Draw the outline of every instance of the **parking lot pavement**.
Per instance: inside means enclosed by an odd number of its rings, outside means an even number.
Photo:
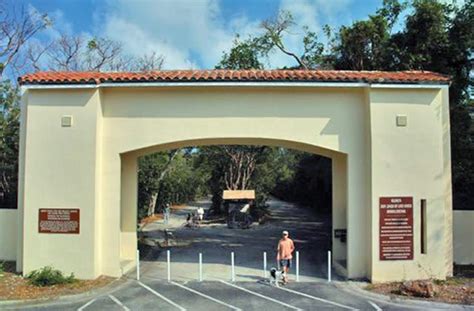
[[[421,310],[427,307],[423,307],[380,301],[374,301],[369,298],[354,294],[341,289],[333,284],[322,283],[292,283],[280,288],[272,286],[265,282],[237,282],[233,283],[221,280],[200,282],[173,282],[145,277],[140,281],[131,281],[126,285],[112,292],[89,298],[83,301],[53,303],[40,306],[9,308],[15,310],[36,310],[40,311],[51,310],[76,310],[80,311],[107,310],[193,310],[200,311],[225,310],[269,310],[274,311],[287,310]]]

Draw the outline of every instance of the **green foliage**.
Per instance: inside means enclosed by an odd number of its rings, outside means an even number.
[[[0,262],[0,278],[2,278],[4,274],[5,269],[4,266],[4,262]]]
[[[32,285],[43,287],[48,286],[73,283],[77,281],[73,274],[68,276],[64,276],[64,275],[61,271],[53,269],[52,267],[47,266],[40,269],[30,272],[26,277]]]
[[[276,147],[267,147],[264,152],[261,162],[257,166],[254,176],[251,182],[252,188],[256,189],[256,202],[257,206],[263,206],[271,193],[281,198],[284,196],[279,190],[277,186],[284,183],[288,183],[294,179],[295,175],[295,169],[302,153],[298,151]]]
[[[305,34],[303,38],[303,48],[304,50],[301,56],[301,60],[305,65],[309,69],[315,69],[320,67],[324,67],[326,65],[327,59],[324,55],[324,45],[319,40],[316,33],[312,31],[306,26],[303,27]]]
[[[373,15],[369,15],[368,19],[357,21],[349,26],[342,26],[339,31],[335,39],[336,44],[332,48],[334,67],[338,69],[365,70],[379,70],[386,67],[387,59],[389,51],[390,41],[390,32],[398,17],[404,8],[398,1],[394,0],[384,1],[384,5]]]
[[[242,42],[238,34],[234,40],[234,44],[229,53],[224,52],[221,60],[215,68],[218,69],[229,69],[233,70],[254,69],[262,69],[264,68],[263,64],[259,61],[259,57],[261,53],[257,45],[255,40],[250,38]]]
[[[17,204],[16,200],[17,196],[18,157],[19,147],[19,123],[20,109],[18,89],[12,85],[8,80],[0,83],[0,208],[16,208]]]
[[[291,177],[279,180],[276,185],[272,193],[276,196],[287,201],[295,202],[318,209],[320,211],[330,211],[332,204],[332,191],[331,160],[322,156],[309,154],[290,150],[286,151],[293,154],[293,160],[290,164],[289,170],[292,171]]]
[[[147,212],[147,207],[150,202],[152,194],[159,192],[161,173],[164,171],[170,160],[170,156],[168,153],[160,152],[161,153],[156,153],[139,158],[138,163],[138,196],[139,214],[143,213],[139,216],[146,216]]]
[[[260,59],[267,58],[271,54],[275,52],[279,52],[287,55],[295,60],[299,65],[295,68],[310,69],[323,67],[328,64],[327,56],[324,55],[324,45],[319,40],[317,34],[306,26],[302,27],[304,35],[301,43],[303,52],[300,56],[288,49],[285,45],[286,36],[290,34],[290,29],[296,25],[290,11],[280,11],[278,15],[273,19],[269,19],[262,22],[261,27],[264,31],[261,35],[251,36],[246,41],[239,41],[239,35],[236,36],[233,46],[229,52],[224,52],[221,60],[216,67],[218,69],[263,69],[263,63]]]
[[[207,181],[210,175],[203,168],[196,164],[198,156],[193,147],[185,149],[177,150],[173,150],[169,152],[161,152],[148,155],[139,158],[138,193],[139,219],[147,215],[147,210],[155,193],[156,197],[156,204],[153,212],[160,212],[167,203],[180,204],[185,203],[198,197],[205,196],[208,192]]]

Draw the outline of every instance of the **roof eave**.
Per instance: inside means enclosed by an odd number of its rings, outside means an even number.
[[[251,81],[244,81],[240,80],[236,81],[198,81],[200,80],[192,81],[172,80],[174,81],[124,81],[104,82],[100,83],[88,81],[72,82],[57,82],[53,81],[29,82],[19,82],[22,87],[30,89],[79,88],[104,88],[127,87],[183,87],[187,86],[238,87],[308,87],[373,87],[377,88],[384,87],[392,87],[407,88],[411,87],[424,88],[432,88],[449,87],[450,81],[366,81],[362,80],[340,81],[323,80],[303,81],[287,80],[267,81],[263,80]]]

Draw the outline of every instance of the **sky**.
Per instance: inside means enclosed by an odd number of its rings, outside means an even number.
[[[243,38],[261,31],[259,27],[261,21],[274,16],[280,10],[291,11],[298,26],[292,29],[285,42],[288,48],[301,53],[302,26],[307,26],[322,36],[322,28],[326,23],[335,28],[350,24],[355,20],[362,19],[373,13],[381,6],[382,0],[16,0],[15,3],[48,14],[53,21],[53,26],[42,33],[37,40],[46,42],[58,36],[60,32],[71,34],[78,34],[88,37],[107,37],[122,43],[125,53],[134,56],[140,56],[154,52],[164,55],[164,69],[202,69],[213,68],[221,59],[223,51],[227,51],[231,48],[234,37],[238,33]],[[296,65],[292,59],[280,53],[273,53],[265,64],[269,67],[279,67]]]

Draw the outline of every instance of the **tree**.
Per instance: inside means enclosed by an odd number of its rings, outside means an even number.
[[[392,61],[392,67],[398,70],[408,69],[413,70],[429,70],[444,73],[446,72],[448,61],[448,47],[449,43],[448,34],[448,29],[450,20],[449,15],[449,7],[437,1],[419,0],[415,0],[412,4],[414,11],[406,17],[405,29],[401,32],[393,36],[392,46],[396,46],[396,49],[392,49],[393,54]]]
[[[18,90],[8,81],[0,83],[0,171],[0,207],[16,208],[17,190],[18,182],[17,178],[18,174],[19,129],[19,118],[20,114]]]
[[[236,35],[233,45],[229,53],[225,52],[223,54],[221,61],[216,65],[215,69],[229,69],[233,70],[254,69],[263,69],[264,67],[259,59],[261,52],[259,48],[254,39],[250,38],[244,41],[240,41],[239,35]]]
[[[264,32],[260,35],[252,36],[242,42],[239,35],[236,35],[233,46],[229,52],[224,52],[221,60],[216,67],[218,69],[230,69],[234,70],[245,69],[264,69],[262,58],[268,58],[270,54],[276,51],[283,53],[296,61],[298,65],[296,68],[305,69],[314,69],[327,67],[328,63],[327,55],[324,54],[324,45],[320,42],[315,32],[311,30],[306,26],[302,27],[304,35],[302,39],[302,47],[303,53],[300,55],[286,47],[285,42],[286,35],[290,35],[290,29],[296,26],[292,14],[288,11],[280,11],[275,17],[262,21],[261,27]]]
[[[276,17],[265,20],[260,24],[264,31],[263,35],[255,39],[256,44],[263,55],[267,55],[275,49],[294,59],[298,64],[298,68],[303,69],[313,69],[317,68],[325,63],[325,58],[323,54],[324,50],[324,45],[318,41],[318,38],[315,32],[310,30],[307,26],[303,26],[304,36],[302,41],[303,45],[303,54],[299,55],[295,52],[287,48],[284,43],[284,35],[288,33],[291,27],[296,26],[290,11],[280,11]]]
[[[139,201],[147,205],[147,216],[154,214],[156,210],[156,205],[161,184],[166,175],[172,167],[173,160],[179,152],[179,148],[175,150],[172,150],[166,153],[157,153],[142,157],[139,160]]]
[[[58,38],[44,45],[34,43],[30,45],[26,56],[28,64],[36,71],[44,70],[63,71],[151,71],[161,69],[164,62],[164,57],[154,52],[135,57],[125,54],[121,43],[105,38],[94,38],[87,41],[82,35],[75,35],[61,34]],[[42,63],[47,63],[46,68]]]
[[[169,203],[176,204],[185,203],[194,199],[197,195],[202,196],[208,194],[208,190],[207,183],[210,177],[209,170],[207,167],[198,161],[200,157],[194,147],[185,148],[156,153],[144,156],[139,158],[138,181],[138,198],[139,218],[161,211],[165,204]]]
[[[332,54],[335,69],[358,70],[380,70],[387,67],[387,62],[388,52],[390,51],[389,46],[391,36],[390,32],[398,17],[404,8],[397,0],[385,0],[382,7],[373,15],[369,15],[368,19],[354,22],[351,26],[343,26],[340,28],[336,38],[337,44],[333,47]]]
[[[256,167],[258,158],[261,155],[265,148],[260,146],[222,146],[221,149],[228,158],[228,164],[226,169],[224,172],[224,180],[227,190],[244,190],[248,189],[249,184]]]
[[[94,71],[109,71],[115,69],[120,69],[123,65],[123,58],[120,57],[123,51],[122,43],[105,38],[94,38],[89,40],[87,44],[86,57],[86,65],[89,70]]]
[[[12,66],[14,67],[18,59],[17,58],[21,50],[25,45],[35,34],[51,25],[51,22],[47,14],[40,13],[36,11],[27,10],[23,7],[18,10],[12,3],[4,2],[0,4],[0,77],[2,76],[6,68]]]
[[[132,71],[136,71],[145,72],[149,71],[160,70],[162,67],[165,59],[163,55],[160,55],[155,52],[150,53],[142,55],[143,56],[139,57],[132,61],[132,63],[129,69]]]
[[[45,52],[49,59],[49,69],[56,71],[74,71],[85,70],[82,57],[84,40],[81,36],[75,36],[64,34],[62,34],[59,38],[42,49],[37,49],[29,50],[28,57],[30,57],[30,63],[36,68],[41,71],[39,61],[45,50]],[[35,55],[33,50],[37,51]]]

